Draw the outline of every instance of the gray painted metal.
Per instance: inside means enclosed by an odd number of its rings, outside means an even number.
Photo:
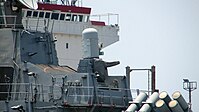
[[[9,29],[2,29],[4,30],[0,30],[0,40],[1,38],[0,45],[0,67],[13,67],[14,65],[13,66],[14,51],[14,46],[13,42],[14,44],[13,32]]]
[[[20,42],[21,56],[21,60],[24,61],[31,62],[35,64],[45,64],[58,65],[58,61],[57,54],[55,48],[55,42],[53,38],[52,34],[46,31],[45,33],[39,32],[29,31],[23,30],[21,33]]]
[[[52,35],[48,32],[43,33],[31,31],[19,30],[17,34],[12,35],[8,32],[14,32],[14,30],[10,29],[5,32],[4,28],[0,29],[1,34],[8,34],[9,38],[16,38],[14,42],[8,40],[6,44],[14,45],[13,56],[14,54],[15,58],[13,69],[13,83],[5,82],[5,77],[2,76],[2,81],[0,84],[1,89],[0,94],[0,111],[12,111],[11,107],[18,107],[18,105],[21,105],[25,111],[32,112],[50,111],[65,112],[73,112],[74,110],[83,111],[108,111],[112,109],[116,112],[120,112],[128,107],[128,102],[132,99],[130,91],[127,85],[127,78],[124,76],[108,76],[107,68],[119,64],[119,62],[106,62],[98,58],[93,58],[91,57],[80,60],[79,68],[77,72],[69,67],[62,67],[57,65],[57,58],[54,44],[52,39]],[[5,63],[0,63],[0,64],[5,65]],[[9,76],[10,80],[12,78]]]

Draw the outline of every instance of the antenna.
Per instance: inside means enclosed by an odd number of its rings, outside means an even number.
[[[37,0],[17,0],[27,7],[31,9],[37,9],[38,7]]]

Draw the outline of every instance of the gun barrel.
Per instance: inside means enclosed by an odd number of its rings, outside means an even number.
[[[121,63],[119,61],[115,61],[113,62],[104,62],[106,63],[106,67],[110,67],[115,66]]]

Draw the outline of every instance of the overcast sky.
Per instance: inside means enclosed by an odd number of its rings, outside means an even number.
[[[125,1],[117,0],[83,0],[83,5],[87,6],[92,8],[92,14],[97,14],[114,13],[119,14],[120,18],[119,22],[120,30],[119,34],[120,36],[120,41],[103,50],[105,54],[102,58],[107,61],[119,60],[122,63],[116,67],[110,68],[110,73],[115,74],[125,74],[125,68],[127,65],[133,68],[149,68],[153,65],[156,65],[157,77],[156,83],[157,87],[161,91],[167,91],[171,97],[172,92],[179,91],[183,94],[184,98],[188,101],[188,92],[182,89],[183,79],[187,78],[191,81],[195,81],[199,82],[199,0],[123,0]],[[147,89],[147,72],[133,72],[131,79],[131,87],[136,88]],[[193,106],[193,110],[196,112],[199,110],[199,88],[192,93]]]

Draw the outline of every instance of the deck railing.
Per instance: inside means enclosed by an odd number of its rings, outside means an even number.
[[[16,24],[17,26],[16,21],[16,16],[12,15],[1,15],[0,18],[0,28],[3,27],[10,27],[15,28]]]
[[[65,5],[71,6],[70,5],[72,5],[72,6],[75,5],[71,3],[70,1],[66,2],[63,1],[63,2],[56,0],[51,0],[47,1],[43,0],[38,0],[39,3],[54,4]],[[75,6],[80,7],[82,7],[83,3],[82,0],[77,0],[75,4],[76,5]]]
[[[7,100],[23,100],[34,101],[38,100],[40,101],[44,101],[48,99],[49,101],[50,97],[51,93],[52,95],[52,91],[50,91],[51,86],[45,86],[40,84],[24,83],[0,83],[0,97],[1,97],[0,99]]]
[[[130,101],[131,101],[141,92],[149,93],[148,92],[148,91],[136,89],[113,88],[105,87],[97,87],[95,88],[91,86],[90,87],[86,86],[66,86],[66,85],[63,87],[55,85],[49,86],[39,84],[25,83],[0,83],[0,100],[25,100],[35,102],[37,101],[46,102],[61,100],[69,105],[86,105],[84,106],[95,105],[112,106],[127,107],[129,102]]]
[[[105,13],[107,14],[100,14],[92,15],[91,14],[90,19],[96,21],[97,20],[98,21],[102,21],[106,23],[106,25],[108,25],[115,26],[119,28],[118,24],[119,26],[119,14],[109,13]]]

